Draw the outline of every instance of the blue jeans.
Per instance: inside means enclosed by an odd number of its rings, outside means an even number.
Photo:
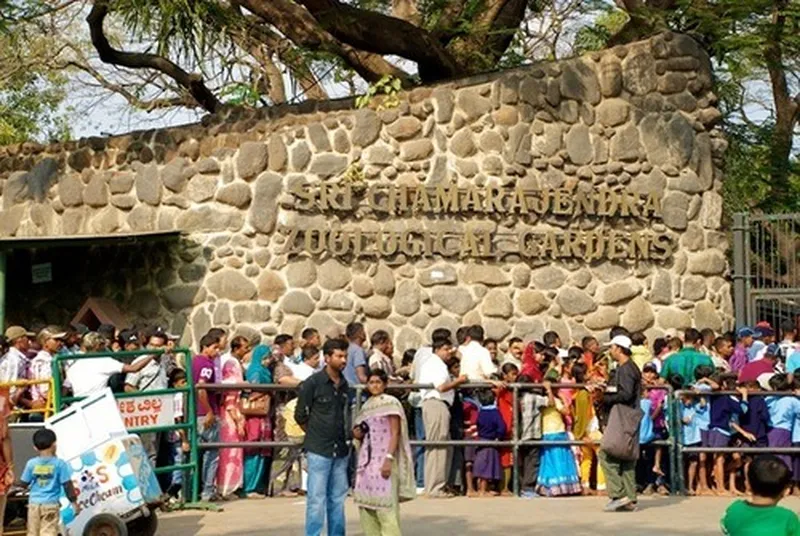
[[[202,460],[202,484],[201,499],[208,502],[216,493],[216,478],[219,462],[219,453],[218,449],[208,449],[203,451]],[[207,430],[203,422],[204,417],[198,417],[198,427],[200,441],[206,443],[219,441],[219,422],[216,420]]]
[[[184,464],[184,455],[180,438],[176,441],[169,443],[171,449],[172,461],[173,466],[174,465]],[[171,486],[178,487],[182,486],[183,482],[183,470],[173,470],[171,477]]]
[[[327,532],[328,536],[345,536],[345,509],[344,504],[349,489],[347,477],[348,457],[329,458],[308,452],[307,457],[308,477],[307,488],[305,536],[319,536],[322,532],[326,517],[328,526]]]
[[[415,462],[416,484],[418,488],[424,487],[425,448],[421,446],[415,448],[416,449],[414,454]],[[425,430],[421,407],[414,409],[415,440],[425,440]]]

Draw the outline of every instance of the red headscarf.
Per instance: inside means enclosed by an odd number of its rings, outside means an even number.
[[[535,356],[535,346],[534,342],[530,342],[524,349],[522,360],[522,369],[519,375],[524,375],[531,378],[532,382],[537,383],[542,382],[544,378]]]

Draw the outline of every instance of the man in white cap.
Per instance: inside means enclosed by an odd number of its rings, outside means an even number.
[[[36,336],[21,326],[10,326],[5,332],[5,337],[9,344],[9,350],[0,360],[0,383],[5,383],[14,382],[27,379],[29,362],[26,352],[30,349],[30,337]],[[12,387],[10,390],[10,398],[13,407],[18,407],[22,396],[26,390],[18,387]]]
[[[626,335],[617,335],[611,340],[610,355],[617,365],[614,379],[604,393],[602,402],[611,414],[612,407],[620,404],[639,410],[642,377],[640,370],[631,359],[632,340]],[[610,512],[636,510],[636,484],[635,479],[636,459],[619,459],[601,449],[599,454],[600,464],[607,481],[607,489],[610,500],[604,510]],[[638,434],[639,422],[635,423],[635,431],[631,422],[623,422],[618,429],[623,430],[625,434]],[[607,429],[606,433],[612,432]]]
[[[41,349],[31,361],[29,369],[29,380],[48,381],[52,378],[52,362],[54,357],[61,349],[67,333],[56,326],[48,326],[39,332],[37,339]],[[30,391],[30,409],[46,409],[49,390],[49,383],[31,385]],[[29,416],[29,422],[42,422],[45,417],[44,413],[34,413]]]

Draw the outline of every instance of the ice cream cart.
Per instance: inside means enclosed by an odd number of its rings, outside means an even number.
[[[152,536],[157,530],[156,506],[161,502],[162,493],[153,468],[138,436],[127,432],[112,392],[106,390],[74,404],[67,410],[48,419],[45,424],[57,434],[58,455],[71,466],[73,483],[79,494],[77,500],[81,508],[77,516],[66,497],[62,498],[61,518],[63,526],[62,534],[66,536]]]

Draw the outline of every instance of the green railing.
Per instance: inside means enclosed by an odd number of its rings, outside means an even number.
[[[154,468],[157,474],[168,473],[179,470],[189,473],[190,490],[184,477],[184,503],[187,497],[191,497],[191,502],[196,502],[199,495],[199,460],[197,448],[198,438],[195,415],[195,393],[191,362],[191,350],[187,348],[176,348],[173,353],[186,355],[185,369],[187,380],[187,386],[182,388],[173,388],[124,393],[114,393],[115,400],[120,400],[159,396],[172,396],[179,394],[185,395],[184,418],[185,422],[180,424],[134,427],[128,428],[128,432],[138,434],[157,433],[183,430],[187,431],[190,447],[189,462]],[[57,414],[64,409],[66,405],[81,400],[83,397],[63,397],[64,380],[61,366],[64,362],[88,359],[108,358],[117,359],[133,358],[145,355],[162,355],[166,351],[162,349],[146,349],[141,351],[103,352],[80,354],[58,355],[53,361],[52,370],[54,397],[54,413]]]

